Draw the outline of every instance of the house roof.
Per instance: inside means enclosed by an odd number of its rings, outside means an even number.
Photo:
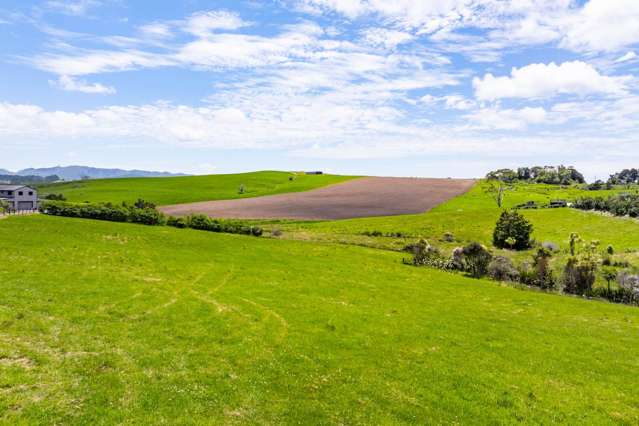
[[[23,185],[12,185],[0,184],[0,190],[9,191],[14,191],[23,188],[27,188],[27,186]]]

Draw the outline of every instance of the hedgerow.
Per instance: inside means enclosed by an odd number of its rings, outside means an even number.
[[[248,225],[240,222],[224,221],[217,219],[212,219],[204,215],[192,215],[185,218],[168,217],[153,207],[153,204],[140,201],[131,207],[125,204],[117,206],[109,203],[102,204],[90,203],[73,203],[53,201],[48,201],[41,206],[40,211],[45,214],[59,216],[141,224],[148,225],[166,225],[178,228],[190,228],[204,231],[247,235],[260,236],[264,233],[261,227]]]
[[[573,203],[573,207],[582,210],[591,210],[607,212],[617,216],[622,216],[639,217],[639,195],[635,194],[619,194],[621,195],[611,196],[607,198],[599,197],[586,197],[578,199]]]

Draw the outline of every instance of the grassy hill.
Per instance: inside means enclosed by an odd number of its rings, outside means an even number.
[[[306,175],[302,173],[271,171],[263,171],[249,173],[178,177],[101,179],[60,183],[38,187],[41,194],[54,193],[62,193],[69,201],[82,202],[107,202],[120,203],[124,201],[131,203],[140,198],[162,205],[214,200],[243,198],[284,193],[305,191],[348,180],[354,177],[330,175]],[[241,184],[245,186],[245,192],[241,195],[238,190]]]
[[[437,207],[425,214],[317,222],[274,222],[267,225],[270,229],[277,228],[283,229],[283,238],[355,244],[378,248],[399,249],[419,238],[423,238],[446,250],[477,240],[491,247],[493,229],[501,211],[494,200],[485,191],[485,183],[480,183],[467,193]],[[639,264],[639,222],[634,219],[610,217],[595,213],[563,208],[557,209],[519,210],[534,224],[533,238],[540,242],[550,241],[555,243],[563,249],[567,249],[570,232],[577,232],[586,240],[599,240],[604,247],[610,244],[624,257]],[[530,201],[545,203],[554,199],[564,199],[571,200],[581,196],[606,196],[620,192],[634,192],[638,188],[620,188],[608,191],[590,191],[549,185],[529,184],[519,184],[506,194],[503,207],[508,208]],[[530,258],[532,251],[517,253],[496,250],[499,254],[520,258]],[[378,231],[384,234],[402,233],[407,237],[371,237],[363,234]],[[454,242],[442,241],[448,231],[456,238]],[[557,259],[562,259],[561,252]]]
[[[639,423],[638,389],[639,309],[517,289],[490,282],[401,264],[398,253],[351,246],[262,239],[185,230],[41,216],[7,218],[0,221],[0,289],[0,421],[8,424],[31,423],[91,424],[96,423],[154,423],[369,424],[428,423],[503,424],[509,423],[634,424]],[[445,207],[450,215],[465,207],[453,204]],[[444,222],[445,210],[434,214]],[[483,231],[470,227],[469,236]]]

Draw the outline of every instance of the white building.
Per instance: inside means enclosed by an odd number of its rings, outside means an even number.
[[[0,184],[0,200],[8,202],[11,208],[16,211],[33,210],[38,208],[38,200],[37,191],[33,188],[23,185],[12,185]]]

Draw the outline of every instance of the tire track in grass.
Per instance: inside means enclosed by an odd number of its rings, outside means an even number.
[[[274,318],[279,325],[280,330],[277,337],[276,342],[278,344],[282,343],[288,335],[289,329],[289,324],[284,317],[283,317],[274,310],[266,306],[249,299],[240,298],[245,302],[257,308],[262,312],[265,317],[269,317]]]

